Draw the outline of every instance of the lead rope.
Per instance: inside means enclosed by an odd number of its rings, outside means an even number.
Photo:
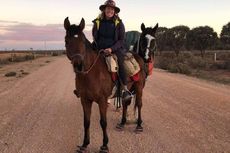
[[[142,36],[139,36],[137,46],[137,54],[139,54],[140,41],[140,37]]]

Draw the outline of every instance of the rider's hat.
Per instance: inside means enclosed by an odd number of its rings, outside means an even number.
[[[107,0],[104,4],[105,5],[102,5],[98,8],[102,11],[104,11],[104,9],[108,6],[114,8],[116,13],[119,13],[120,12],[120,8],[117,7],[115,1],[111,0]]]

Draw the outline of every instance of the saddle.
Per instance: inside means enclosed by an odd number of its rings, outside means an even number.
[[[127,52],[124,57],[124,66],[127,76],[128,77],[132,79],[134,81],[138,81],[139,79],[138,72],[140,71],[140,67],[138,63],[134,57],[132,53],[128,52]],[[117,78],[113,76],[116,75],[119,69],[117,60],[117,56],[114,54],[110,55],[105,57],[107,66],[108,67],[108,71],[112,73],[112,79],[115,81]]]

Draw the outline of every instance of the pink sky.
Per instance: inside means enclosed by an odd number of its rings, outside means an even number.
[[[100,12],[98,8],[106,0],[41,0],[37,1],[29,0],[6,0],[1,2],[0,29],[0,50],[25,49],[45,49],[45,43],[46,45],[46,49],[64,49],[64,38],[65,32],[63,26],[63,20],[68,16],[72,24],[78,24],[83,16],[84,17],[87,25],[85,31],[87,38],[91,39],[91,31],[92,21]],[[117,4],[121,9],[120,16],[125,24],[126,31],[132,30],[136,30],[140,31],[140,25],[143,21],[148,26],[153,26],[157,23],[161,26],[170,28],[179,25],[185,25],[190,27],[191,29],[198,26],[211,26],[219,34],[220,34],[222,27],[230,21],[229,17],[230,13],[230,0],[224,0],[219,1],[215,0],[195,0],[191,1],[185,0],[165,0],[161,1],[157,0],[143,0],[139,1],[129,0],[115,0]]]
[[[30,49],[30,48],[42,50],[46,48],[47,49],[64,49],[64,41],[65,31],[63,27],[63,24],[57,24],[37,25],[25,23],[22,23],[14,21],[1,21],[0,19],[0,46],[1,46],[0,50],[25,49]],[[89,31],[85,31],[87,38],[91,39],[91,32]],[[5,48],[3,47],[6,46]]]

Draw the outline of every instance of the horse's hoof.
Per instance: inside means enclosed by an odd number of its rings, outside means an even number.
[[[109,150],[107,146],[101,146],[100,149],[99,153],[109,153]]]
[[[135,130],[136,131],[134,132],[138,134],[143,132],[143,127],[141,126],[137,126]]]
[[[120,131],[123,131],[124,129],[124,124],[119,123],[116,125],[116,129]]]
[[[78,90],[75,90],[73,91],[75,95],[79,98],[80,98],[80,94]]]
[[[77,148],[76,153],[87,153],[87,148],[86,147],[78,146],[78,150]]]

